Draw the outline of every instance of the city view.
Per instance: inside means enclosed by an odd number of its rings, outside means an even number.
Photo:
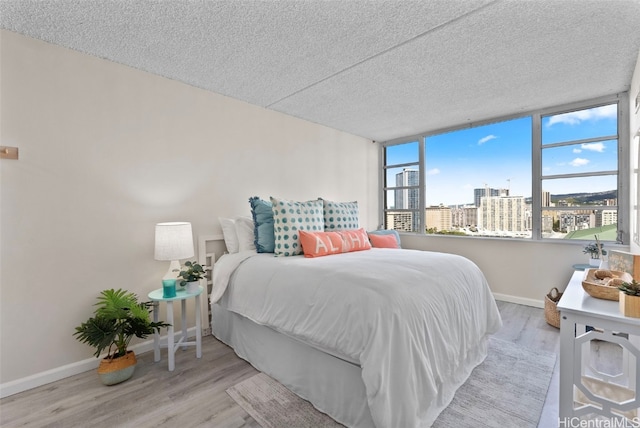
[[[596,233],[604,240],[615,240],[617,231],[617,180],[618,158],[617,135],[617,104],[613,104],[543,117],[541,123],[541,210],[535,214],[532,205],[532,117],[526,117],[427,137],[425,141],[425,233],[504,237],[532,237],[534,215],[538,214],[543,238],[570,239],[592,239]],[[398,230],[418,231],[420,219],[415,209],[420,206],[418,155],[420,142],[416,141],[386,148],[386,227]]]

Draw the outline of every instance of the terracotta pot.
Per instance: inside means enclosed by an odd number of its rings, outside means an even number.
[[[634,296],[628,295],[621,291],[620,290],[619,300],[619,304],[620,312],[625,316],[629,317],[640,318],[640,296]]]
[[[112,359],[106,357],[102,359],[98,368],[98,373],[103,384],[108,385],[112,385],[123,382],[132,376],[137,362],[135,354],[133,351],[128,351],[126,355]]]

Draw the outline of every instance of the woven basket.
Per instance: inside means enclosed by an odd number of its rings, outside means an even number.
[[[548,324],[556,328],[560,328],[560,314],[557,308],[557,304],[561,297],[562,297],[562,293],[559,292],[557,288],[553,287],[550,291],[545,297],[545,319]]]

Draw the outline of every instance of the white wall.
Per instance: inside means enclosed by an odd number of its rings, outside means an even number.
[[[636,97],[640,92],[640,53],[639,53],[630,87],[629,96],[630,122],[630,134],[632,142],[630,153],[630,166],[633,178],[633,173],[638,161],[638,155],[640,136],[636,136],[636,133],[640,132],[640,108],[636,112],[635,101]],[[636,205],[631,204],[631,208],[630,218],[633,224],[635,224],[635,228],[632,227],[632,231],[638,231],[640,226],[637,222],[638,218],[638,202],[636,197],[640,184],[637,176],[631,182],[630,190],[631,194],[631,201],[636,201]],[[631,241],[631,250],[635,253],[640,253],[640,243]]]
[[[450,236],[433,236],[402,235],[401,239],[403,247],[430,251],[438,251],[462,255],[475,262],[484,273],[493,292],[498,299],[534,306],[542,306],[546,294],[555,286],[562,292],[574,271],[572,265],[588,262],[583,252],[583,243],[575,243],[563,242],[551,243],[512,239],[466,238]]]
[[[158,221],[192,221],[195,235],[220,233],[217,216],[249,215],[248,198],[253,195],[303,200],[319,197],[341,201],[360,200],[361,225],[368,228],[377,224],[377,148],[370,141],[173,81],[2,30],[1,36],[1,145],[19,147],[20,159],[0,161],[1,254],[0,259],[0,383],[5,384],[90,358],[93,350],[71,337],[75,327],[91,315],[96,296],[103,289],[121,286],[146,298],[148,292],[160,286],[160,279],[168,264],[153,260],[154,226]]]

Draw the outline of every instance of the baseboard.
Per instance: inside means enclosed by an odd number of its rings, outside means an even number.
[[[496,300],[519,304],[529,306],[540,308],[544,308],[544,301],[542,300],[531,299],[515,296],[498,293],[493,293],[493,295]]]
[[[77,374],[96,369],[100,363],[100,358],[91,358],[73,363],[12,381],[0,384],[0,398],[4,398],[21,392],[54,382]],[[153,350],[153,338],[128,347],[139,355]],[[196,332],[195,327],[190,327],[187,332],[188,337],[195,337]],[[167,340],[167,336],[165,335],[160,338],[162,344],[166,344]],[[164,361],[166,362],[166,354],[163,354]]]

